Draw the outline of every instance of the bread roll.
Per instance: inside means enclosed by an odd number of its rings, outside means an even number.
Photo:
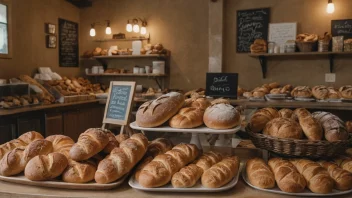
[[[322,140],[323,136],[323,130],[320,124],[313,116],[309,115],[310,116],[303,117],[299,117],[299,123],[305,135],[309,140],[316,141]]]
[[[25,142],[27,145],[36,140],[40,139],[44,139],[44,138],[40,133],[33,131],[29,131],[31,132],[27,132],[18,137],[18,140]]]
[[[161,96],[155,100],[144,103],[138,110],[136,116],[136,121],[139,127],[156,127],[161,125],[171,118],[171,117],[175,115],[183,105],[184,101],[184,97],[182,94],[175,92],[171,92],[162,96]]]
[[[273,108],[264,108],[255,112],[252,117],[250,121],[250,127],[253,132],[261,132],[269,121],[280,116],[277,110]]]
[[[195,164],[203,169],[203,171],[205,171],[212,167],[215,164],[219,162],[223,159],[223,156],[219,153],[211,151],[202,154],[199,159],[195,162],[194,162]]]
[[[348,85],[340,87],[339,92],[342,98],[347,99],[352,99],[352,87],[351,85]]]
[[[175,173],[172,177],[171,182],[173,187],[176,188],[186,188],[193,187],[203,174],[203,169],[194,164],[191,164],[187,166],[182,168],[181,169],[180,171]]]
[[[329,91],[326,86],[320,85],[318,86],[314,86],[312,89],[312,93],[315,98],[321,100],[326,100],[324,99],[328,98]]]
[[[121,134],[115,136],[116,139],[119,144],[124,141],[128,139],[129,138],[128,135],[124,134],[123,134],[119,133]]]
[[[301,118],[311,115],[311,113],[306,109],[302,108],[298,108],[294,110],[292,115],[292,119],[296,120],[296,121],[300,120],[298,119]]]
[[[327,141],[332,142],[343,140],[348,140],[349,136],[349,135],[345,126],[345,124],[340,118],[333,114],[326,112],[315,112],[312,114],[315,119],[320,123],[324,130],[325,138]]]
[[[317,193],[325,194],[333,192],[332,191],[334,186],[334,182],[327,171],[317,163],[310,160],[302,159],[295,159],[297,160],[292,160],[292,162],[299,172],[304,177],[307,182],[307,186],[312,192]]]
[[[202,125],[203,124],[203,120],[204,110],[192,107],[185,107],[187,108],[182,108],[178,113],[169,120],[169,125],[173,128],[187,129],[188,128],[195,128]]]
[[[344,191],[352,189],[352,173],[349,172],[341,168],[337,165],[334,163],[324,161],[326,162],[320,162],[320,165],[325,168],[328,172],[330,176],[335,182],[335,188],[338,190]]]
[[[53,150],[55,152],[56,152],[60,153],[64,155],[68,158],[69,158],[69,152],[74,143],[74,142],[70,137],[62,135],[53,135],[49,136],[45,139],[47,140],[51,142],[52,142]]]
[[[262,98],[268,93],[266,93],[262,91],[253,91],[252,95],[253,95],[254,98]]]
[[[69,160],[67,168],[65,170],[62,175],[62,180],[66,182],[73,183],[85,183],[94,180],[94,176],[97,169],[97,165],[91,160],[79,162],[77,162],[73,160]]]
[[[77,143],[74,144],[70,150],[69,155],[70,153],[70,158],[76,161],[81,161],[86,160],[103,150],[108,143],[109,141],[108,135],[102,130],[99,128],[92,128],[87,130],[79,136]]]
[[[204,123],[208,128],[217,129],[228,129],[236,127],[241,124],[240,123],[240,116],[236,109],[231,105],[225,104],[214,104],[207,108],[204,114],[203,121],[204,119]]]
[[[269,167],[262,158],[254,158],[249,160],[248,160],[246,164],[246,172],[250,183],[255,186],[260,188],[267,189],[274,188],[275,186],[275,178]]]
[[[107,130],[106,129],[106,134],[108,137],[109,141],[108,143],[103,150],[103,152],[108,154],[115,148],[119,147],[119,143],[115,137],[115,136],[111,131]]]
[[[201,182],[204,187],[209,188],[218,188],[226,184],[232,180],[238,173],[240,162],[239,158],[237,156],[233,156],[231,157],[227,157],[218,163],[214,165],[209,169],[204,172],[201,178]]]
[[[263,131],[263,134],[273,136],[279,138],[297,139],[301,139],[303,135],[302,129],[301,128],[298,123],[292,120],[293,119],[283,118],[276,118],[268,122]]]
[[[117,180],[123,176],[127,173],[137,164],[139,160],[141,160],[145,153],[148,145],[148,140],[143,134],[139,133],[133,135],[128,139],[122,142],[121,143],[119,148],[115,148],[106,158],[99,163],[97,170],[95,174],[95,180],[97,183],[104,184],[113,182]]]
[[[146,166],[155,158],[151,156],[146,156],[148,157],[144,157],[138,165],[135,170],[134,178],[138,183],[139,181],[139,177],[141,172],[145,167]]]
[[[183,107],[192,107],[204,110],[208,107],[210,106],[210,102],[205,98],[189,98],[191,99],[186,99]]]
[[[332,87],[328,87],[328,98],[331,99],[339,99],[340,98],[340,94],[339,93],[336,89]]]
[[[306,186],[306,181],[302,175],[301,175],[293,164],[286,160],[284,160],[280,158],[273,158],[269,160],[268,164],[274,174],[276,182],[278,186],[282,191],[292,193],[298,193],[304,191],[304,190]]]
[[[281,88],[274,88],[270,90],[270,94],[281,94]]]
[[[284,109],[286,108],[282,109],[278,111],[279,115],[279,117],[284,118],[291,118],[293,113],[294,112],[290,109]]]
[[[245,98],[249,98],[253,97],[253,96],[252,92],[244,92],[243,95]]]
[[[198,156],[199,152],[198,148],[194,145],[190,144],[177,144],[172,150],[168,151],[164,154],[159,155],[155,157],[152,161],[143,168],[139,176],[139,182],[141,186],[149,188],[157,187],[162,186],[168,183],[171,179],[174,174],[187,164],[193,161]]]
[[[338,166],[339,166],[343,169],[349,171],[351,174],[352,172],[352,158],[350,157],[341,156],[339,157],[334,159],[334,160]]]
[[[291,96],[294,97],[308,98],[312,97],[312,93],[311,89],[307,86],[298,86],[294,88],[291,92]]]
[[[280,87],[280,84],[277,82],[272,82],[274,83],[270,83],[269,86],[271,89],[278,88]]]
[[[51,153],[47,155],[39,155],[30,160],[25,168],[25,177],[30,180],[35,181],[41,181],[53,179],[57,177],[62,174],[63,170],[64,171],[68,164],[68,161],[64,154],[58,153]]]
[[[22,147],[27,145],[26,143],[20,140],[16,139],[12,140],[4,144],[0,145],[0,161],[6,153],[9,152],[18,147]]]
[[[222,98],[218,98],[216,99],[212,101],[211,100],[211,105],[219,104],[223,103],[224,104],[229,104],[230,106],[230,101],[227,99]]]

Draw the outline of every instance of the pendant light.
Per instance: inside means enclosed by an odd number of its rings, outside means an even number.
[[[132,28],[133,30],[132,25],[129,21],[129,19],[126,26],[126,31],[128,32],[132,32]]]
[[[140,30],[140,28],[138,24],[138,20],[137,19],[133,19],[133,25],[134,23],[133,28],[133,32],[138,33]]]
[[[94,24],[95,23],[91,24],[90,35],[92,37],[94,37],[96,34],[96,32],[94,28]]]
[[[334,13],[335,9],[334,2],[333,4],[332,0],[328,0],[327,10],[326,8],[327,13],[331,14]]]
[[[140,32],[143,36],[144,35],[147,33],[146,25],[147,27],[147,22],[145,20],[142,22],[142,26]]]
[[[106,20],[107,22],[107,26],[105,31],[107,35],[110,35],[112,32],[110,25],[110,20]]]

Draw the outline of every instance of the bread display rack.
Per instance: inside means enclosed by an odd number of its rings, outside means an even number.
[[[221,130],[210,129],[210,128],[203,126],[197,128],[187,129],[178,129],[167,126],[163,126],[154,128],[149,128],[139,127],[136,122],[132,122],[129,126],[133,129],[142,131],[144,134],[144,131],[163,132],[173,132],[188,133],[192,133],[192,137],[190,143],[194,144],[200,149],[202,149],[201,143],[198,135],[203,133],[208,134],[222,134],[220,135],[229,134],[234,134],[240,130],[242,126],[238,126],[236,127],[231,129]]]

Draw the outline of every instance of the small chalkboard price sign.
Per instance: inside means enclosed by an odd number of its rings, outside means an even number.
[[[237,98],[238,77],[238,73],[207,73],[206,78],[206,95],[208,96],[215,97],[236,98]]]
[[[352,19],[346,19],[342,20],[332,20],[331,23],[331,28],[332,36],[344,36],[344,39],[348,39],[352,38]]]
[[[110,84],[110,89],[105,109],[103,124],[114,124],[121,125],[123,126],[128,124],[129,117],[132,103],[134,96],[135,86],[136,82],[130,82],[112,81]]]
[[[59,26],[59,66],[62,67],[78,67],[79,63],[79,52],[78,43],[79,39],[78,32],[79,34],[78,23],[59,18],[58,22]]]

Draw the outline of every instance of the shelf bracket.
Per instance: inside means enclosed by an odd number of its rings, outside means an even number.
[[[262,74],[264,79],[266,78],[267,68],[267,60],[265,56],[259,56],[259,58],[258,56],[259,60],[262,70]]]
[[[334,55],[332,54],[329,55],[330,69],[330,73],[333,73],[334,65]]]
[[[97,61],[102,64],[102,65],[104,69],[105,70],[106,70],[108,65],[107,62],[102,59],[96,58]]]
[[[154,77],[154,79],[160,89],[162,90],[161,81],[160,83],[157,77]]]

